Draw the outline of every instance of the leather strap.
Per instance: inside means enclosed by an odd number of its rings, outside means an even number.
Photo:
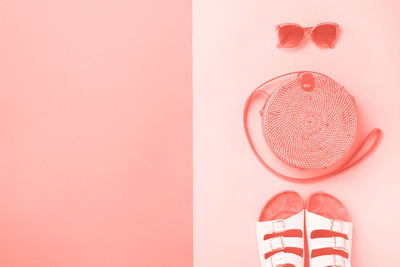
[[[271,82],[278,79],[286,76],[295,75],[295,74],[299,75],[303,73],[310,73],[320,75],[332,79],[328,76],[317,72],[309,71],[297,71],[280,75],[269,80],[265,82],[253,91],[247,100],[245,106],[244,111],[243,120],[246,136],[252,150],[256,156],[259,161],[270,171],[277,176],[283,179],[291,181],[302,182],[309,182],[326,178],[330,177],[345,171],[352,167],[361,161],[373,151],[378,143],[382,135],[382,131],[378,128],[373,129],[364,139],[360,145],[355,149],[347,160],[343,164],[339,166],[335,169],[327,173],[320,175],[308,177],[298,177],[286,175],[276,170],[267,163],[258,152],[251,138],[248,126],[248,114],[250,106],[253,101],[255,97],[261,94],[265,96],[267,99],[260,113],[262,113],[268,101],[270,94],[262,89],[262,87]],[[371,139],[372,143],[366,151],[362,152],[363,148],[368,144]]]

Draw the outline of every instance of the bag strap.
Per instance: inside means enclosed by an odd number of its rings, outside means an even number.
[[[382,131],[378,128],[373,129],[364,139],[361,143],[352,153],[346,162],[339,166],[335,169],[327,173],[320,175],[302,178],[300,177],[289,176],[281,173],[276,170],[267,163],[265,161],[259,153],[256,148],[252,140],[248,126],[248,116],[249,108],[255,97],[259,95],[264,95],[268,99],[271,95],[262,89],[262,87],[271,82],[277,79],[287,76],[295,74],[310,73],[325,76],[323,77],[331,78],[328,76],[317,72],[309,71],[297,71],[280,75],[269,80],[265,82],[253,91],[247,100],[245,106],[244,111],[243,120],[246,136],[252,150],[259,161],[271,172],[277,176],[283,179],[291,181],[302,182],[310,182],[330,177],[340,173],[347,170],[355,165],[361,161],[371,153],[377,145],[382,135]],[[260,111],[261,116],[268,100],[266,99],[265,103]],[[371,144],[365,152],[363,148],[367,146],[367,144]]]

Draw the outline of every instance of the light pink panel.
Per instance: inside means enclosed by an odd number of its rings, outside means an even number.
[[[400,235],[398,204],[400,200],[400,166],[399,162],[400,140],[400,33],[398,29],[400,22],[399,1],[347,0],[312,1],[218,0],[194,0],[194,204],[194,262],[196,267],[229,267],[260,266],[256,242],[255,224],[262,207],[274,194],[287,189],[296,190],[305,197],[313,191],[323,190],[336,196],[347,205],[354,221],[353,263],[354,267],[397,266]],[[375,152],[363,162],[350,170],[333,178],[312,184],[294,184],[274,177],[257,161],[248,144],[243,130],[242,115],[244,104],[251,91],[265,81],[280,74],[298,70],[314,70],[328,75],[346,87],[356,100],[363,128],[360,135],[365,135],[368,129],[380,127],[384,134],[382,141]],[[340,23],[342,31],[335,49],[319,49],[308,39],[300,48],[289,50],[276,48],[275,24],[293,22],[310,27],[325,20]]]
[[[0,267],[77,267],[188,266],[192,265],[192,174],[191,69],[191,2],[182,0],[163,1],[95,0],[1,0],[0,5],[0,226]]]

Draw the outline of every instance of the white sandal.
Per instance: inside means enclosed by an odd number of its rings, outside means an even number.
[[[262,267],[304,267],[304,205],[303,200],[298,193],[291,191],[287,191],[279,194],[272,198],[265,206],[257,223],[257,235],[261,264]]]
[[[313,194],[307,199],[306,210],[306,230],[307,236],[309,267],[351,267],[352,225],[349,214],[343,203],[334,197],[328,194],[319,192]]]

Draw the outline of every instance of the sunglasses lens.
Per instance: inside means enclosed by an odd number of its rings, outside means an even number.
[[[278,34],[280,48],[281,47],[289,48],[297,46],[302,40],[304,35],[304,30],[300,26],[294,25],[283,25],[279,27]]]
[[[333,48],[335,40],[336,40],[337,32],[337,26],[332,24],[324,24],[317,26],[312,32],[312,38],[315,43],[320,46]]]

